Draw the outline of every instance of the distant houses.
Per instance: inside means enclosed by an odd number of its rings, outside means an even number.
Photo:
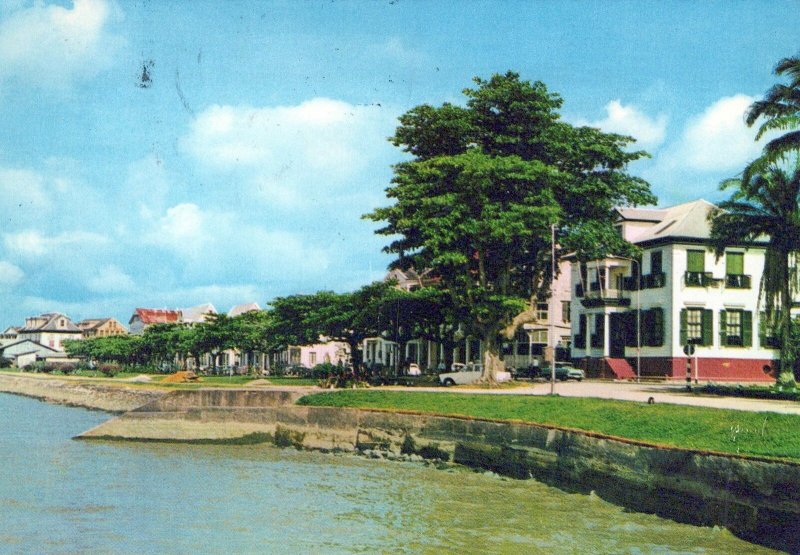
[[[54,312],[26,318],[25,325],[17,330],[17,338],[22,339],[27,339],[57,351],[64,351],[63,342],[67,340],[82,340],[82,330],[66,315]]]
[[[101,319],[87,319],[79,322],[75,325],[81,330],[83,339],[87,339],[95,337],[103,337],[128,334],[128,330],[117,320],[113,318],[103,318]]]
[[[162,324],[179,323],[181,319],[181,312],[178,310],[156,309],[136,308],[129,321],[130,334],[141,335],[146,328],[156,324]]]

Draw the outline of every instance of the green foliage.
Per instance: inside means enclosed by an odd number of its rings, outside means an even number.
[[[800,161],[790,170],[776,166],[770,166],[760,173],[751,174],[747,180],[737,178],[724,181],[721,185],[722,189],[733,189],[731,197],[720,204],[718,209],[710,213],[711,235],[717,256],[722,256],[726,247],[766,238],[767,242],[760,288],[766,315],[775,325],[781,336],[781,369],[778,379],[788,385],[794,381],[791,370],[797,355],[790,353],[791,319],[792,300],[800,291],[800,273],[797,266],[797,259],[800,254]]]
[[[571,428],[662,445],[735,454],[800,459],[800,416],[774,413],[761,413],[664,404],[652,404],[598,399],[520,395],[480,395],[418,392],[358,391],[347,390],[306,396],[297,401],[300,405],[391,409],[443,415],[453,415],[487,419],[512,420]]]
[[[395,289],[385,282],[375,282],[350,293],[337,293],[324,291],[309,295],[295,295],[287,297],[277,298],[271,302],[271,318],[270,329],[273,345],[277,348],[284,348],[289,345],[304,345],[317,343],[323,337],[329,340],[347,342],[353,359],[352,366],[360,367],[359,346],[367,337],[379,335],[384,329],[385,321],[382,321],[378,307],[388,298],[392,298],[396,293]]]
[[[548,91],[544,83],[522,81],[512,71],[486,80],[475,78],[476,88],[463,90],[468,102],[464,109],[446,103],[438,108],[422,105],[400,117],[400,125],[390,141],[414,157],[397,165],[387,195],[394,203],[364,216],[386,224],[377,232],[394,238],[384,250],[397,256],[394,266],[432,269],[450,295],[468,331],[483,337],[488,349],[493,349],[497,334],[526,306],[531,297],[549,290],[551,225],[559,227],[559,239],[599,230],[610,237],[613,206],[655,202],[647,183],[624,172],[627,164],[647,154],[626,149],[634,139],[589,128],[578,128],[560,121],[561,97]]]
[[[764,172],[768,167],[786,159],[787,155],[800,153],[800,57],[788,57],[780,61],[775,68],[775,74],[779,76],[787,76],[789,80],[788,84],[778,83],[768,90],[763,99],[755,102],[751,105],[747,114],[746,121],[749,126],[761,121],[756,140],[762,138],[764,134],[773,131],[786,131],[783,135],[769,141],[764,147],[762,156],[748,165],[743,172],[743,181],[748,182],[752,176]]]

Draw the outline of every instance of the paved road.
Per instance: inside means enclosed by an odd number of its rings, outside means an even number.
[[[685,385],[667,384],[640,384],[629,382],[597,382],[591,381],[571,382],[557,382],[555,386],[556,395],[573,397],[588,397],[646,402],[651,396],[655,403],[666,403],[750,411],[757,412],[772,412],[792,414],[800,414],[800,402],[753,399],[692,394],[685,391]],[[534,383],[529,386],[505,389],[475,389],[466,387],[444,388],[401,388],[411,391],[426,391],[494,394],[549,395],[551,386],[549,383]]]

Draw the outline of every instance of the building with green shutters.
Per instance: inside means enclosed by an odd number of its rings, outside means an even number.
[[[572,356],[574,363],[586,369],[589,375],[620,378],[655,377],[686,380],[688,368],[692,380],[773,381],[779,351],[777,337],[762,320],[759,303],[759,286],[764,263],[764,242],[742,243],[728,248],[722,257],[716,258],[711,245],[708,214],[715,207],[703,199],[663,209],[619,208],[616,226],[624,238],[642,248],[641,258],[635,260],[616,257],[572,265],[571,276],[573,297],[571,302]]]

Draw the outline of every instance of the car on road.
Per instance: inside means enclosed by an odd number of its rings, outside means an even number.
[[[569,363],[561,362],[556,362],[555,373],[555,378],[561,381],[574,380],[581,381],[585,378],[585,374],[584,370],[576,368]],[[548,381],[551,379],[551,374],[550,365],[545,366],[530,366],[517,369],[515,373],[515,378],[520,379],[524,378],[537,379]]]
[[[585,374],[584,370],[576,368],[570,364],[566,363],[558,363],[557,361],[555,368],[555,379],[562,381],[566,381],[572,379],[577,381],[581,381],[585,378]],[[541,370],[541,376],[549,380],[551,376],[551,371],[549,366],[544,366]]]
[[[439,383],[445,386],[460,385],[473,383],[481,377],[483,370],[483,365],[479,363],[470,363],[466,364],[454,363],[452,367],[452,371],[439,374]],[[496,377],[498,382],[503,382],[512,380],[510,372],[499,372]]]

